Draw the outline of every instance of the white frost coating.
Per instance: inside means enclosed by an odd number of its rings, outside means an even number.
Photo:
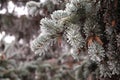
[[[91,59],[91,60],[100,62],[102,59],[103,61],[103,59],[105,56],[105,51],[103,47],[98,43],[97,42],[93,42],[93,44],[92,42],[90,46],[88,46],[88,53]]]

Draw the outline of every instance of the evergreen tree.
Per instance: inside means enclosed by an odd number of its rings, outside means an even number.
[[[120,38],[119,13],[119,8],[120,1],[116,0],[70,0],[66,5],[65,9],[63,10],[58,10],[53,12],[50,17],[47,17],[43,18],[40,22],[41,32],[39,36],[31,43],[31,48],[36,54],[40,54],[42,56],[47,55],[47,54],[49,50],[54,44],[58,43],[62,44],[62,42],[66,42],[71,48],[72,50],[70,54],[76,59],[79,60],[80,56],[81,51],[82,52],[88,55],[87,58],[84,59],[83,63],[81,63],[77,71],[77,74],[79,74],[76,78],[77,80],[81,79],[82,80],[86,80],[91,73],[95,79],[100,79],[104,78],[105,80],[109,79],[114,80],[119,80],[120,78],[120,57],[119,59],[120,53]],[[34,3],[32,2],[28,2],[27,5],[33,5]],[[31,8],[32,12],[33,12],[32,15],[34,15],[35,10]],[[41,5],[36,3],[36,7],[38,7]]]
[[[46,0],[42,3],[41,0],[32,0],[34,1],[26,0],[0,0],[0,10],[5,9],[6,13],[0,15],[0,33],[4,31],[5,35],[0,41],[0,80],[120,80],[120,41],[120,0]],[[18,7],[22,6],[23,7],[27,6],[28,11],[28,15],[18,16],[14,10],[9,14],[8,7],[8,2],[11,1]],[[4,41],[4,39],[7,35],[11,35],[15,36],[15,41],[9,44]],[[36,38],[37,34],[39,36]],[[31,49],[29,48],[31,44]],[[32,39],[35,38],[35,40]]]

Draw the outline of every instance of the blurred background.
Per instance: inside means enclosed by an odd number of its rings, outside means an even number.
[[[29,15],[28,10],[26,6],[26,3],[31,0],[0,0],[0,80],[75,80],[75,76],[71,73],[73,73],[73,66],[75,65],[79,65],[80,63],[73,59],[74,58],[68,55],[67,56],[63,53],[68,53],[70,48],[63,42],[60,47],[61,39],[58,44],[53,45],[51,48],[52,49],[48,51],[49,54],[42,57],[41,57],[37,54],[33,54],[35,53],[31,51],[30,46],[31,41],[37,37],[40,32],[40,20],[45,17],[49,17],[52,12],[56,10],[63,9],[65,8],[65,4],[70,1],[68,0],[34,0],[34,1],[42,3],[44,5],[39,11],[36,15],[33,16]],[[64,47],[64,48],[62,47],[63,45]]]

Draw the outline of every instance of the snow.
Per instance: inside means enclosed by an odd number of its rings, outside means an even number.
[[[41,3],[43,3],[47,0],[40,0]]]
[[[2,37],[3,39],[6,43],[10,43],[15,40],[15,36],[10,36],[10,35],[5,36],[5,32],[3,30],[2,33],[0,33],[0,42],[2,40]],[[4,36],[5,36],[5,37]],[[4,37],[4,38],[3,37]]]
[[[15,7],[15,6],[12,1],[10,1],[9,0],[8,5],[7,9],[8,7],[8,12],[11,13],[12,13]]]
[[[3,30],[1,34],[0,32],[0,42],[1,40],[5,35],[5,32]]]
[[[7,35],[4,39],[4,40],[6,43],[10,43],[14,41],[15,41],[15,36],[13,36]]]
[[[0,9],[0,14],[5,14],[6,13],[6,9],[2,9],[1,11]]]

